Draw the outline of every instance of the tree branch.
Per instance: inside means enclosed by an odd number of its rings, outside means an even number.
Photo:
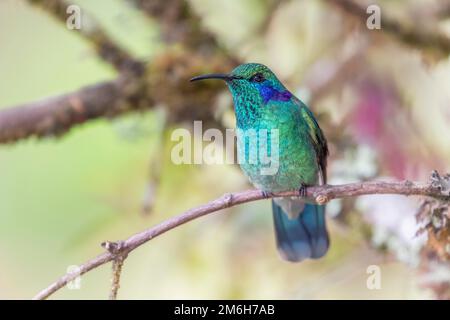
[[[158,21],[161,27],[161,35],[163,40],[168,43],[173,43],[182,44],[184,47],[198,50],[211,48],[215,52],[218,46],[218,41],[212,33],[202,27],[200,18],[194,11],[188,1],[180,0],[166,0],[162,1],[146,0],[129,0],[137,8],[146,13],[149,17]]]
[[[132,110],[147,108],[151,107],[153,103],[146,94],[142,94],[142,90],[133,83],[129,83],[123,78],[115,80],[101,83],[85,87],[75,92],[54,97],[6,109],[0,110],[0,143],[12,142],[24,138],[31,136],[41,137],[53,135],[59,135],[69,130],[72,126],[80,124],[90,120],[105,116],[111,117]]]
[[[95,45],[100,56],[120,71],[119,79],[85,87],[75,92],[0,110],[0,143],[9,143],[32,136],[41,137],[60,135],[66,132],[72,127],[93,119],[119,115],[129,111],[149,109],[157,103],[166,106],[168,110],[168,122],[173,123],[196,120],[201,120],[212,123],[217,127],[222,127],[217,122],[213,109],[203,107],[213,105],[217,94],[224,87],[213,83],[195,87],[187,81],[193,74],[197,74],[210,70],[225,72],[235,65],[233,58],[218,51],[214,38],[207,32],[201,29],[193,12],[187,7],[185,2],[180,0],[170,0],[175,4],[175,13],[167,13],[167,17],[174,15],[166,25],[167,31],[171,28],[183,30],[183,26],[193,24],[189,35],[195,34],[195,38],[209,48],[207,56],[187,40],[185,50],[168,50],[152,59],[152,63],[147,65],[133,58],[112,39],[97,25],[89,23],[89,28],[80,28],[79,33]],[[31,3],[38,5],[64,23],[67,18],[67,2],[63,0],[27,0]],[[150,12],[155,13],[159,10],[174,10],[158,2]],[[155,2],[142,1],[137,7],[144,10],[143,5]],[[83,20],[87,19],[84,13]]]
[[[299,196],[299,191],[294,191],[266,194],[258,190],[250,190],[227,194],[217,199],[173,217],[155,226],[134,235],[124,241],[114,242],[107,242],[107,251],[88,261],[80,266],[80,272],[75,274],[71,273],[66,274],[36,295],[33,299],[45,299],[63,287],[69,282],[77,277],[98,267],[108,262],[116,260],[119,255],[125,257],[133,250],[156,237],[190,221],[214,212],[248,202],[277,197]],[[329,185],[308,187],[306,193],[307,198],[320,204],[324,204],[333,199],[374,194],[384,194],[415,195],[431,197],[444,201],[450,201],[450,176],[440,177],[435,171],[429,184],[408,181],[398,182],[387,182],[377,181],[353,183],[333,186]],[[110,250],[111,244],[113,244],[114,250]]]
[[[143,64],[139,60],[135,59],[123,48],[114,40],[110,38],[106,31],[97,24],[93,18],[89,16],[86,12],[82,11],[82,26],[77,32],[93,45],[98,55],[105,61],[113,66],[120,72],[134,72],[138,73],[142,72]],[[67,12],[67,8],[70,4],[63,0],[26,0],[32,4],[38,6],[50,14],[61,22],[65,24],[69,16]]]
[[[431,30],[420,28],[409,28],[394,20],[385,15],[382,15],[381,20],[381,28],[400,40],[401,41],[410,46],[434,50],[441,53],[446,58],[450,53],[450,38],[441,32],[435,30]],[[353,0],[330,0],[330,2],[334,4],[346,13],[354,16],[359,19],[361,23],[365,23],[369,15],[366,11],[367,6],[362,5]]]

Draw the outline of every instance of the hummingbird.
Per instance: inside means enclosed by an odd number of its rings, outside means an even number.
[[[269,175],[261,173],[262,162],[258,160],[251,163],[244,161],[239,165],[254,186],[263,191],[265,195],[275,192],[299,190],[299,197],[272,198],[272,208],[277,248],[282,258],[291,262],[299,262],[309,258],[316,259],[324,256],[329,247],[329,236],[326,228],[325,207],[308,201],[306,197],[306,186],[326,184],[326,171],[328,152],[327,141],[312,111],[299,99],[290,92],[267,66],[257,63],[247,63],[240,65],[228,74],[207,74],[194,77],[191,81],[218,79],[225,81],[232,95],[236,117],[236,127],[241,130],[253,129],[257,132],[277,130],[278,138],[278,167],[275,173]],[[244,158],[249,155],[246,148],[238,148],[238,155]]]

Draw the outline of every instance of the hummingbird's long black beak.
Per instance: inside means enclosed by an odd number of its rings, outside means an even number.
[[[196,81],[210,79],[218,79],[228,81],[240,78],[229,74],[205,74],[207,75],[202,75],[194,77],[190,79],[191,82]]]

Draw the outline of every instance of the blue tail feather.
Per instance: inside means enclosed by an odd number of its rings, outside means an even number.
[[[294,218],[289,218],[288,214],[276,202],[272,201],[272,206],[274,221],[277,246],[282,257],[287,260],[293,262],[298,262],[308,258],[320,258],[327,252],[329,245],[329,239],[326,227],[325,214],[325,206],[321,206],[314,204],[306,204],[301,212]]]

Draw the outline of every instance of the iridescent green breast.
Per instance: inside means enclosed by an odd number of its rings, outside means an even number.
[[[240,164],[242,169],[256,187],[268,191],[279,191],[297,189],[303,184],[315,184],[318,179],[318,167],[314,149],[310,142],[307,125],[301,115],[300,107],[292,101],[270,101],[259,108],[258,114],[246,128],[240,128],[244,130],[255,130],[257,144],[256,148],[258,156],[253,163],[249,163],[252,151],[249,144],[249,139],[245,144],[241,139],[238,150],[240,159],[245,161]],[[271,162],[267,163],[263,157],[259,157],[262,150],[269,150],[268,154]],[[239,128],[239,114],[237,113]],[[278,149],[275,145],[278,141]],[[278,139],[275,138],[278,132]],[[266,131],[268,136],[266,140]]]

